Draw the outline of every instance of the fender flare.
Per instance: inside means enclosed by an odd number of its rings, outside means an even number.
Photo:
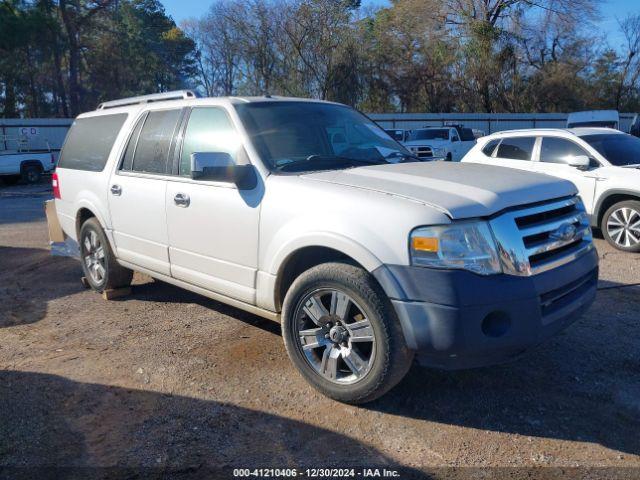
[[[301,249],[308,247],[323,247],[332,249],[350,257],[364,267],[367,271],[371,272],[383,264],[374,254],[361,244],[345,236],[339,234],[328,232],[309,232],[305,234],[295,238],[280,247],[267,266],[265,270],[272,275],[279,275],[287,261],[294,253]]]
[[[601,217],[605,212],[601,211],[603,203],[612,196],[617,195],[623,195],[631,197],[640,200],[640,191],[637,191],[625,189],[611,189],[602,194],[596,203],[593,213],[591,222],[592,226],[599,228],[599,224]]]
[[[111,230],[107,225],[104,217],[100,211],[93,203],[86,199],[82,199],[77,203],[75,213],[75,219],[77,227],[76,234],[79,238],[79,231],[80,225],[77,224],[80,210],[84,209],[89,210],[98,221],[104,232],[110,244],[111,249],[115,252],[115,244]]]

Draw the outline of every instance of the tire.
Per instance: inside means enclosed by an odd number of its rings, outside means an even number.
[[[446,161],[451,162],[452,160],[452,156],[451,152],[450,152],[446,154]]]
[[[312,386],[323,394],[338,401],[353,404],[362,404],[380,397],[401,381],[411,366],[414,352],[408,349],[400,325],[390,301],[372,276],[363,269],[349,264],[336,262],[318,265],[301,274],[293,283],[285,296],[282,315],[282,327],[284,343],[290,359],[301,374]]]
[[[106,290],[130,286],[133,275],[132,271],[118,264],[104,232],[96,218],[92,217],[83,223],[80,230],[79,241],[82,267],[85,276],[91,288],[100,293]]]
[[[615,248],[623,251],[632,252],[640,252],[640,201],[629,200],[617,203],[610,207],[603,216],[600,227],[603,235],[607,242]]]
[[[34,184],[39,182],[41,178],[42,172],[42,168],[38,166],[34,165],[28,165],[23,168],[21,174],[22,179],[24,183],[30,184]]]

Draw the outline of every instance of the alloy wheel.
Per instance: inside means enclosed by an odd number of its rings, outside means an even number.
[[[94,230],[90,230],[85,237],[83,241],[84,251],[84,256],[83,258],[88,272],[95,284],[100,285],[104,280],[106,274],[105,261],[105,253],[104,248],[97,234]]]
[[[366,317],[364,311],[355,300],[345,293],[336,289],[322,289],[311,292],[301,299],[296,310],[296,337],[307,361],[312,368],[325,379],[338,384],[352,384],[364,378],[370,370],[375,356],[375,336],[371,323]]]
[[[607,232],[609,236],[618,246],[626,248],[634,247],[640,243],[640,212],[632,208],[626,207],[622,207],[612,212],[607,221]]]

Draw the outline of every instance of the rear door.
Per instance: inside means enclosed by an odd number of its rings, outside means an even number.
[[[170,172],[175,150],[175,136],[183,112],[182,108],[146,111],[138,121],[130,137],[117,171],[112,175],[109,187],[109,202],[113,227],[113,233],[118,257],[135,265],[166,275],[170,275],[165,204],[167,185],[167,173]]]
[[[172,276],[176,278],[204,288],[251,304],[255,304],[255,281],[258,262],[258,244],[259,208],[262,191],[261,182],[252,190],[240,190],[235,184],[191,179],[190,157],[192,153],[221,152],[229,153],[235,163],[244,164],[249,162],[243,147],[241,138],[224,108],[213,106],[193,107],[190,112],[177,162],[177,175],[169,180],[166,192],[166,206]]]
[[[532,160],[536,141],[536,137],[505,137],[501,139],[498,145],[489,152],[491,156],[483,158],[484,163],[530,171],[535,171],[535,166]]]
[[[571,181],[577,188],[588,213],[593,213],[595,189],[598,176],[597,171],[598,166],[595,162],[592,168],[585,170],[580,170],[567,164],[567,162],[571,157],[578,156],[591,156],[580,145],[568,139],[557,137],[546,137],[541,137],[541,142],[539,152],[539,161],[534,162],[537,171],[562,178]]]

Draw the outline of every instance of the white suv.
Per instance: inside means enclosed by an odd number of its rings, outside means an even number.
[[[57,218],[67,236],[78,241],[85,275],[93,289],[100,291],[129,285],[134,270],[268,318],[281,320],[284,343],[294,365],[316,389],[342,402],[366,402],[383,394],[405,375],[417,351],[420,362],[449,369],[485,365],[517,356],[575,321],[595,298],[598,267],[587,218],[574,186],[567,181],[494,167],[412,161],[416,158],[366,117],[348,107],[334,103],[282,98],[198,98],[186,91],[104,103],[98,110],[79,116],[70,128],[54,178]]]
[[[500,132],[480,139],[477,146],[464,157],[463,162],[469,162],[496,165],[549,174],[569,180],[575,184],[590,216],[592,226],[600,228],[607,241],[616,248],[626,251],[640,252],[640,139],[613,129],[605,128],[577,128],[568,130],[560,129],[535,129]]]

